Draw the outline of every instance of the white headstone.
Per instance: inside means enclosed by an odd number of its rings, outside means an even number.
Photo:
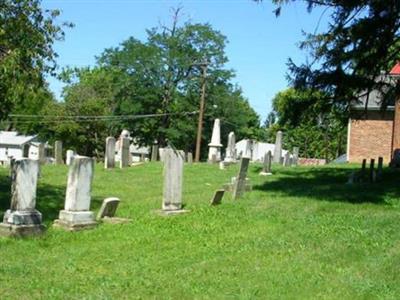
[[[130,140],[127,138],[122,138],[121,143],[121,155],[120,164],[120,168],[128,167],[130,164],[130,160],[129,156],[130,156],[129,150],[130,144]]]
[[[282,131],[278,131],[276,135],[275,145],[273,158],[273,162],[275,163],[279,163],[281,162],[282,152]]]
[[[182,194],[183,174],[184,156],[184,152],[173,149],[169,147],[164,149],[164,178],[163,197],[162,210],[167,211],[182,210]]]
[[[235,134],[234,132],[230,132],[228,136],[228,140],[225,157],[224,161],[228,163],[231,163],[236,161],[235,152],[235,147],[236,143],[235,138]]]
[[[116,141],[114,137],[108,137],[106,138],[105,157],[105,161],[104,159],[105,166],[103,166],[107,169],[116,167],[115,166],[115,145]]]
[[[217,162],[221,161],[221,150],[220,150],[222,146],[220,138],[220,121],[219,119],[215,119],[213,129],[211,141],[208,145],[209,146],[208,161],[212,161],[213,159],[213,155],[215,155],[216,161]]]
[[[73,158],[75,154],[73,150],[67,150],[66,153],[66,165],[69,165],[67,166],[71,165]]]

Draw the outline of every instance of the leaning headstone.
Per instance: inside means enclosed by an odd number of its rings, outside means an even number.
[[[120,168],[128,167],[129,165],[129,154],[130,156],[129,150],[130,146],[130,142],[129,138],[125,138],[125,137],[121,139],[121,155],[120,164]]]
[[[54,225],[61,228],[72,231],[93,228],[97,223],[95,222],[94,213],[90,211],[91,193],[91,188],[94,170],[94,163],[92,158],[81,156],[75,156],[69,169],[67,186],[64,210],[61,210],[59,214],[59,219],[55,221]]]
[[[237,177],[236,182],[233,188],[233,199],[235,200],[241,197],[245,191],[246,179],[247,172],[250,160],[250,158],[243,157],[240,162],[240,169]]]
[[[260,175],[266,176],[268,175],[272,175],[271,169],[272,155],[271,151],[269,151],[264,155],[263,162],[263,167],[261,173],[260,171]]]
[[[235,145],[236,147],[235,138],[235,134],[234,132],[230,132],[228,136],[228,141],[225,155],[224,162],[227,164],[236,162],[235,151]]]
[[[115,197],[111,197],[103,200],[103,202],[96,219],[99,221],[103,221],[103,222],[115,224],[124,223],[130,222],[132,220],[125,218],[115,217],[116,211],[120,202],[120,199]]]
[[[155,144],[152,146],[151,155],[151,161],[157,161],[158,157],[158,146],[159,145]]]
[[[62,156],[62,141],[56,140],[54,146],[54,153],[55,163],[56,165],[60,165],[64,163]]]
[[[104,164],[104,168],[107,169],[114,168],[115,166],[115,148],[116,142],[115,138],[110,136],[106,138],[105,157]]]
[[[36,199],[37,183],[39,171],[39,161],[26,158],[15,160],[12,164],[12,171],[11,202],[10,209],[6,211],[3,221],[0,225],[0,236],[25,236],[41,234],[45,228],[42,224],[42,216],[40,212],[35,209],[36,203]]]
[[[72,150],[67,150],[66,153],[66,165],[69,165],[67,166],[71,165],[73,158],[75,155],[74,151]]]
[[[216,190],[216,191],[213,196],[213,197],[210,202],[210,205],[217,205],[221,204],[222,199],[225,191],[224,189],[218,189],[220,190]]]
[[[222,146],[220,136],[220,121],[219,119],[215,119],[213,128],[211,142],[207,145],[209,146],[208,161],[213,161],[213,156],[217,157],[216,158],[216,162],[219,162],[221,159],[221,148]]]
[[[188,164],[192,164],[193,162],[193,156],[192,152],[188,152],[187,155],[187,162]]]
[[[383,157],[379,157],[378,159],[378,163],[376,175],[376,180],[378,180],[378,181],[382,179],[383,169]]]
[[[279,163],[281,162],[282,152],[282,131],[278,131],[276,135],[275,145],[274,149],[273,162],[275,163]]]
[[[162,214],[173,214],[185,212],[182,208],[182,195],[183,175],[184,155],[184,151],[179,151],[168,147],[164,149],[164,182],[163,191]]]
[[[252,141],[250,139],[246,139],[246,143],[245,154],[244,152],[243,157],[246,157],[252,159]]]
[[[288,150],[284,156],[283,162],[283,166],[287,167],[290,166],[290,161],[291,163],[290,158],[290,153]]]
[[[293,165],[296,166],[298,165],[299,153],[299,147],[293,147],[292,162]]]

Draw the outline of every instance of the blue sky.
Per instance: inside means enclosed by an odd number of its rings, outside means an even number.
[[[43,0],[42,4],[44,8],[59,9],[63,12],[58,20],[71,22],[75,24],[74,28],[66,30],[66,36],[65,41],[55,43],[55,48],[59,56],[57,61],[60,67],[71,66],[92,66],[95,62],[95,56],[100,54],[106,48],[116,46],[124,40],[131,36],[144,40],[147,36],[144,29],[171,22],[171,7],[183,6],[184,18],[190,18],[191,22],[209,23],[217,30],[221,31],[229,40],[226,50],[229,60],[227,67],[234,69],[237,75],[233,82],[241,86],[245,96],[263,120],[271,110],[271,101],[275,94],[289,86],[286,79],[287,67],[287,60],[290,56],[298,63],[306,60],[305,53],[297,49],[297,44],[303,38],[302,31],[313,32],[320,23],[319,29],[324,29],[326,25],[326,18],[319,22],[322,12],[318,10],[308,13],[304,5],[297,1],[284,7],[280,17],[276,18],[273,13],[274,7],[269,0],[265,0],[261,5],[250,0],[209,0],[183,1],[161,0],[157,1],[147,0]],[[59,97],[63,85],[56,78],[49,78],[51,90]]]

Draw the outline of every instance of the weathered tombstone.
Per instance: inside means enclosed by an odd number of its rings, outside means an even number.
[[[64,163],[62,156],[62,141],[56,140],[54,146],[54,153],[55,163],[56,165],[60,165]]]
[[[39,143],[38,146],[38,159],[40,164],[44,164],[46,162],[45,151],[45,145],[43,143]]]
[[[272,175],[271,169],[272,155],[271,151],[269,151],[264,155],[263,162],[263,167],[261,173],[260,171],[260,175],[266,176],[268,175]]]
[[[290,166],[290,153],[288,150],[284,156],[283,162],[283,166],[287,167]]]
[[[366,164],[367,160],[365,159],[363,159],[361,168],[360,173],[360,181],[363,181],[365,179],[366,175]]]
[[[71,165],[73,158],[75,155],[74,151],[72,150],[67,150],[66,153],[66,165],[69,165],[67,166]]]
[[[220,161],[219,164],[219,169],[221,170],[225,170],[225,162],[224,161]]]
[[[163,162],[164,162],[164,158],[165,148],[159,148],[159,153],[160,161]]]
[[[210,162],[213,164],[217,163],[217,157],[214,153],[211,158]]]
[[[96,224],[94,217],[94,213],[90,211],[91,193],[91,188],[94,170],[94,163],[92,158],[81,156],[75,156],[69,169],[67,186],[64,210],[61,210],[59,214],[59,219],[55,221],[54,225],[70,231],[93,228]]]
[[[151,155],[151,161],[157,161],[158,157],[158,146],[159,145],[155,144],[152,146]]]
[[[171,214],[185,212],[182,208],[182,193],[183,175],[184,155],[184,151],[179,151],[168,147],[164,149],[164,180],[163,193],[162,212],[165,214]]]
[[[121,155],[120,164],[120,168],[128,167],[129,165],[129,152],[130,142],[129,138],[125,138],[125,137],[121,139]]]
[[[115,148],[116,142],[115,138],[110,136],[106,138],[105,152],[104,163],[104,168],[107,169],[114,168],[115,166]]]
[[[34,160],[27,158],[16,160],[12,163],[12,170],[11,203],[10,208],[4,215],[3,223],[0,224],[0,236],[21,236],[36,235],[42,233],[45,228],[42,224],[42,216],[40,212],[35,209],[36,203],[36,197],[37,183],[39,171],[39,160]]]
[[[379,157],[378,159],[378,163],[376,177],[377,180],[381,180],[382,179],[383,169],[383,157]]]
[[[245,191],[246,179],[247,172],[250,160],[250,158],[243,157],[240,162],[240,168],[235,184],[233,188],[233,199],[235,200],[241,197]]]
[[[274,149],[273,162],[275,163],[279,163],[281,162],[282,152],[282,138],[283,134],[282,131],[278,131],[276,135],[275,145]]]
[[[187,155],[187,162],[190,164],[194,163],[193,162],[193,156],[192,152],[188,152]]]
[[[221,204],[222,199],[225,191],[224,189],[218,189],[220,190],[216,190],[216,191],[213,196],[213,197],[210,202],[210,205],[217,205]]]
[[[252,141],[250,139],[246,139],[246,145],[245,152],[242,157],[246,157],[252,159]]]
[[[369,179],[370,183],[375,182],[376,178],[375,170],[374,167],[375,163],[375,159],[371,159],[370,162]]]
[[[124,223],[130,222],[132,220],[125,218],[115,217],[116,211],[120,202],[120,199],[115,197],[112,197],[104,199],[101,207],[98,213],[97,218],[98,221],[115,224]]]
[[[293,147],[292,162],[293,165],[296,166],[298,165],[299,151],[299,147]]]
[[[228,163],[232,163],[236,162],[235,149],[236,144],[235,141],[235,134],[234,132],[230,132],[228,136],[228,141],[225,155],[224,162],[230,164]]]
[[[219,162],[221,159],[221,150],[220,150],[222,146],[220,138],[220,121],[219,119],[215,119],[213,128],[211,142],[207,145],[209,146],[208,161],[213,161],[213,156],[214,154],[216,158],[216,162]]]

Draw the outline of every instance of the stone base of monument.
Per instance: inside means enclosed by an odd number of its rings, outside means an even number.
[[[274,174],[267,172],[266,172],[260,172],[259,175],[264,176],[269,176]]]
[[[170,208],[166,209],[166,208],[160,210],[156,210],[156,213],[162,216],[166,216],[173,215],[183,214],[188,212],[190,211],[182,208],[174,207],[176,208]]]
[[[236,177],[232,177],[231,179],[231,183],[228,183],[223,185],[223,189],[227,192],[233,192],[234,187],[236,182]],[[249,178],[246,178],[245,187],[245,191],[252,191],[252,186],[250,182]]]
[[[61,210],[59,214],[59,219],[55,220],[53,226],[57,228],[61,228],[65,230],[72,231],[76,231],[95,228],[98,223],[95,220],[94,213],[90,211],[71,211]]]
[[[36,210],[28,211],[15,211],[7,210],[4,216],[3,223],[0,223],[0,236],[17,237],[22,237],[26,236],[39,235],[43,233],[46,228],[42,223],[42,216],[40,212]]]
[[[113,224],[122,224],[129,223],[133,220],[132,219],[117,217],[103,217],[100,221],[104,223]]]
[[[0,223],[0,236],[7,237],[22,237],[40,235],[44,233],[46,229],[45,225],[40,224],[22,225],[17,225],[5,223]]]

